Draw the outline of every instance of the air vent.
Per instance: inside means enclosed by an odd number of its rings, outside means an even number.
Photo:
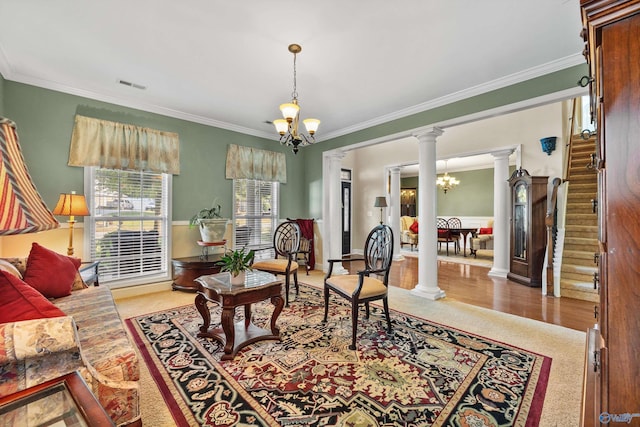
[[[118,83],[127,86],[132,87],[137,89],[144,90],[146,89],[146,86],[130,82],[123,80],[118,80]]]

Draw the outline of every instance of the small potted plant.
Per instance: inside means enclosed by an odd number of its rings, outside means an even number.
[[[252,266],[254,255],[254,251],[250,249],[247,253],[246,246],[238,250],[230,250],[226,251],[217,264],[221,267],[221,272],[229,272],[231,275],[231,284],[237,285],[244,284],[245,281],[246,271],[252,271]]]
[[[223,242],[226,230],[227,218],[222,218],[220,214],[221,208],[216,199],[213,202],[211,207],[202,209],[192,216],[189,223],[190,229],[197,225],[201,234],[202,241],[208,243]]]

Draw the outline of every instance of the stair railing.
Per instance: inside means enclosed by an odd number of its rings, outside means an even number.
[[[564,152],[563,173],[562,177],[563,181],[568,180],[571,158],[572,158],[572,144],[573,136],[575,133],[575,126],[576,106],[578,98],[573,98],[572,103],[572,113],[568,123],[569,132],[567,133],[567,137],[566,148]]]
[[[546,296],[554,296],[554,261],[555,246],[558,228],[557,207],[557,203],[558,189],[563,180],[557,177],[552,180],[552,188],[550,197],[548,199],[548,205],[545,219],[545,223],[547,230],[547,260],[546,283]]]

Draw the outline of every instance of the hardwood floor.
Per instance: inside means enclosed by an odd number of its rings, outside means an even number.
[[[438,279],[439,287],[446,292],[446,298],[470,304],[570,328],[581,331],[585,331],[594,325],[594,303],[570,298],[559,298],[542,296],[540,288],[532,288],[510,281],[505,278],[497,278],[488,276],[489,268],[442,261],[438,261]],[[404,261],[393,262],[389,281],[391,285],[407,289],[413,289],[418,281],[418,263],[417,258],[406,257]]]

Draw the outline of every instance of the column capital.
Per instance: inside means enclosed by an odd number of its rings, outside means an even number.
[[[514,151],[514,149],[506,149],[504,150],[496,151],[489,153],[496,159],[501,159],[508,158]]]
[[[400,173],[402,169],[400,166],[393,166],[395,167],[391,167],[390,170],[393,173]]]
[[[443,134],[445,132],[440,128],[434,127],[427,128],[421,129],[413,133],[412,136],[416,137],[420,142],[431,141],[435,142],[435,139]]]

